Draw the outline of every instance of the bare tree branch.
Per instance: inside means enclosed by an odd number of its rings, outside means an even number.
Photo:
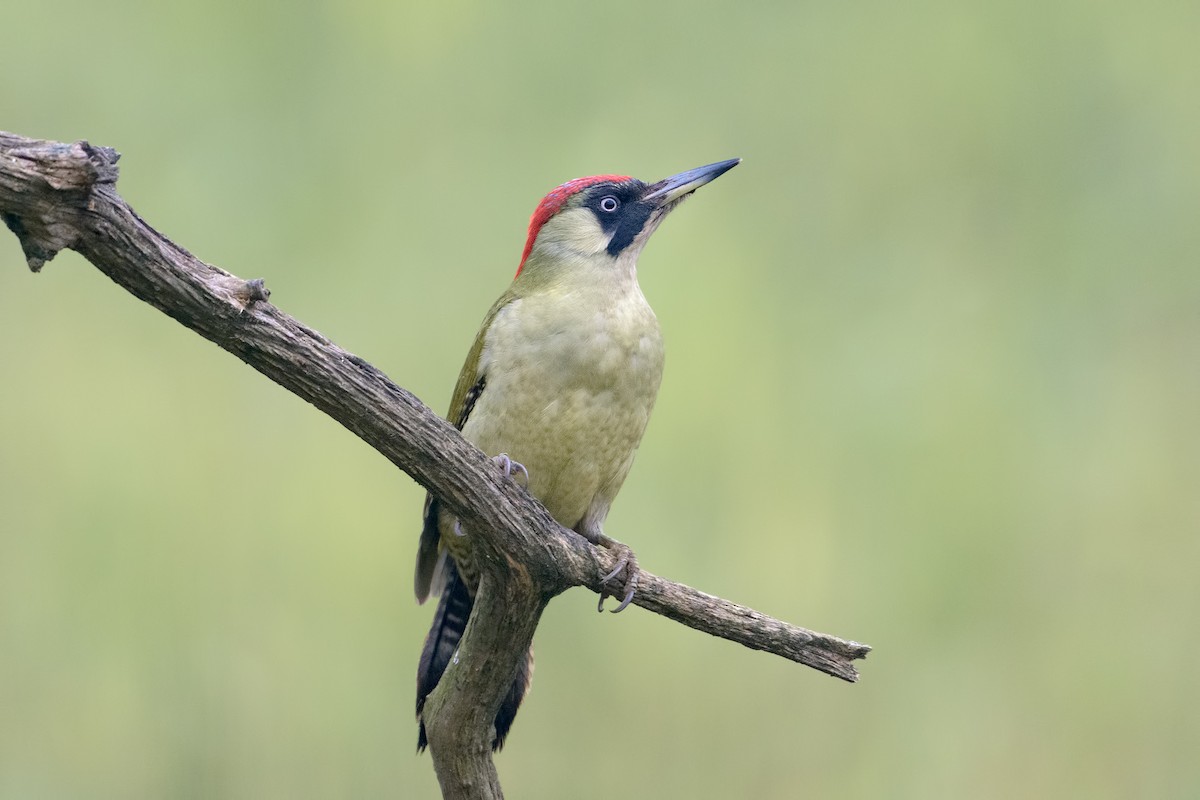
[[[427,703],[426,716],[431,753],[445,797],[502,797],[490,750],[494,716],[550,598],[575,585],[600,592],[600,578],[614,565],[613,556],[558,525],[543,507],[512,481],[500,478],[490,459],[460,436],[456,429],[372,366],[271,305],[262,280],[245,281],[198,259],[151,228],[115,193],[118,153],[108,148],[34,140],[0,132],[0,216],[20,241],[30,268],[36,272],[61,249],[74,249],[122,287],[233,354],[263,374],[328,414],[438,496],[475,536],[482,576],[475,607],[456,659]],[[870,647],[789,625],[752,610],[642,571],[635,604],[704,632],[787,658],[851,682],[858,678],[852,661],[865,657]]]

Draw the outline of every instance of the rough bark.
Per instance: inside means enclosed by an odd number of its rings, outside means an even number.
[[[494,798],[503,796],[489,749],[492,720],[550,598],[574,585],[600,592],[600,577],[613,566],[613,555],[558,525],[516,482],[502,479],[489,458],[461,437],[456,429],[375,368],[271,305],[263,280],[243,280],[198,259],[151,228],[115,193],[118,153],[109,148],[35,140],[0,132],[0,216],[19,240],[30,268],[36,272],[62,249],[75,249],[116,283],[234,355],[338,421],[440,498],[476,537],[482,582],[458,656],[425,707],[430,750],[445,798]],[[858,680],[853,661],[865,657],[870,647],[800,628],[643,571],[634,604],[704,632],[787,658],[851,682]]]

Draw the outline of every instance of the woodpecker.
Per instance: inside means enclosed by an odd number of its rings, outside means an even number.
[[[658,323],[637,282],[637,260],[646,243],[670,211],[695,190],[737,165],[741,159],[731,159],[683,172],[652,184],[622,175],[600,175],[575,179],[552,190],[534,210],[515,279],[486,315],[455,385],[448,418],[467,439],[495,458],[506,475],[519,476],[558,522],[597,545],[614,549],[619,555],[617,568],[605,578],[606,585],[625,572],[624,582],[611,594],[622,598],[615,612],[629,605],[636,588],[636,562],[629,548],[603,534],[602,526],[613,500],[628,473],[655,402],[662,374],[664,351]],[[428,744],[422,714],[426,697],[434,689],[455,652],[472,607],[480,576],[472,560],[470,532],[432,496],[428,495],[416,565],[415,590],[418,603],[440,591],[441,598],[420,659],[417,680],[418,751]],[[532,677],[532,652],[528,653],[496,717],[493,750],[501,747]]]

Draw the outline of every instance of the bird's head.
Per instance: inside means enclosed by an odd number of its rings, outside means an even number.
[[[650,236],[669,212],[694,191],[738,164],[741,159],[731,159],[687,171],[651,184],[627,176],[602,175],[579,178],[563,184],[546,195],[533,213],[517,276],[555,269],[570,263],[623,260],[632,265]]]

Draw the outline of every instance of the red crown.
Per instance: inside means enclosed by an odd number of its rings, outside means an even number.
[[[527,239],[516,275],[519,275],[531,251],[537,235],[544,224],[560,210],[571,196],[595,184],[606,182],[621,182],[629,180],[629,176],[615,175],[597,175],[574,179],[559,186],[546,195],[538,205],[530,219]]]

